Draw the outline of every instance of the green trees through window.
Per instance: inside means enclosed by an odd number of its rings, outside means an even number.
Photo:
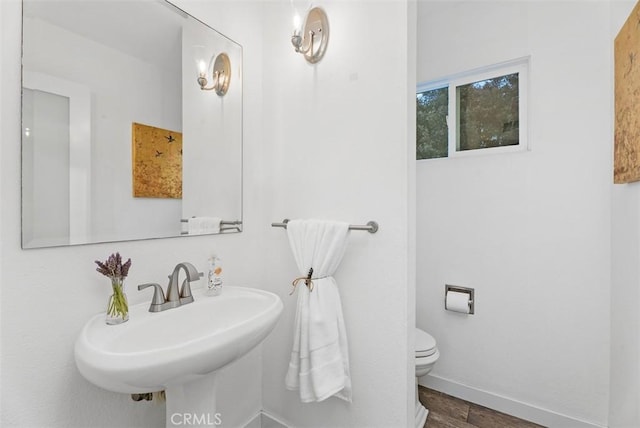
[[[448,87],[425,91],[417,94],[417,159],[427,159],[443,157],[447,157],[448,153],[448,129],[447,125],[448,99]]]
[[[519,144],[519,132],[518,74],[516,73],[456,87],[458,104],[458,140],[457,149],[461,151]]]
[[[526,80],[527,60],[518,60],[505,65],[495,66],[454,78],[419,85],[416,97],[416,120],[417,128],[416,159],[429,159],[447,157],[457,153],[469,152],[474,150],[503,148],[502,151],[514,151],[508,146],[515,146],[516,149],[526,147],[525,134],[526,124],[521,124],[520,117],[526,117]]]

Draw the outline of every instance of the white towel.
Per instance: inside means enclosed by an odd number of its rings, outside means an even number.
[[[209,234],[220,233],[220,226],[222,219],[215,217],[192,217],[188,219],[188,234],[191,235]]]
[[[202,225],[204,233],[211,234],[216,233],[220,233],[220,228],[222,219],[217,217],[201,217],[203,223]]]
[[[299,389],[301,402],[319,402],[334,395],[351,403],[351,385],[346,332],[337,285],[332,276],[339,264],[346,248],[349,227],[348,223],[313,220],[290,220],[287,225],[287,233],[292,251],[301,276],[307,277],[310,268],[314,269],[312,277],[313,287],[311,292],[301,280],[296,291],[298,297],[294,331],[294,343],[289,366],[285,381],[286,387],[291,390]]]
[[[187,233],[190,235],[196,235],[201,234],[201,220],[197,217],[192,217],[188,219],[187,224]]]

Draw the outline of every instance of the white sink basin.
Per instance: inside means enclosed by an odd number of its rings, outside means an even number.
[[[226,286],[220,296],[205,296],[202,290],[193,290],[194,302],[177,308],[155,313],[148,312],[149,302],[130,307],[130,320],[120,325],[105,325],[104,313],[91,318],[84,327],[75,344],[75,358],[79,370],[84,377],[95,385],[111,391],[125,393],[139,393],[159,391],[189,383],[212,373],[242,356],[259,344],[272,330],[283,309],[282,301],[277,295],[257,289]]]

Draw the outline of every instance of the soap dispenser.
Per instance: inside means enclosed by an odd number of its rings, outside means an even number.
[[[206,294],[210,296],[216,296],[220,294],[222,290],[222,278],[221,274],[222,272],[221,261],[216,255],[212,255],[208,260],[208,277],[206,290]]]

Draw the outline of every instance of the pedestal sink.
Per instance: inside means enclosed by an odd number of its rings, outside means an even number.
[[[130,306],[130,320],[120,325],[105,325],[104,313],[91,318],[84,327],[75,344],[75,358],[78,369],[88,381],[107,390],[129,394],[162,391],[166,391],[167,405],[167,426],[185,426],[185,418],[189,418],[192,426],[199,421],[201,425],[221,425],[221,418],[215,411],[215,374],[217,370],[234,361],[254,348],[271,332],[282,312],[283,304],[278,295],[257,289],[226,286],[221,296],[205,296],[202,290],[193,290],[195,302],[158,313],[148,312],[149,303]]]

